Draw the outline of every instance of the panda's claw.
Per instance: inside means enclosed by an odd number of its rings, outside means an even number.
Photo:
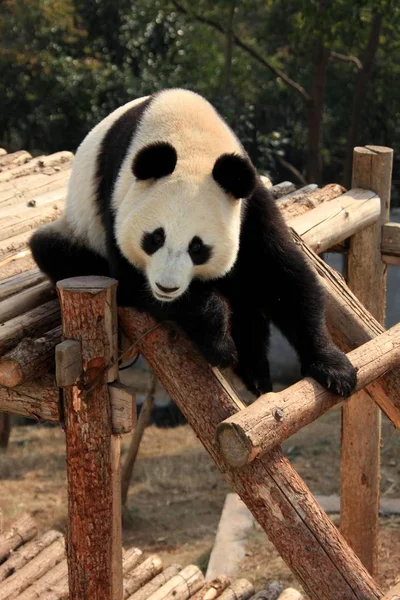
[[[346,356],[335,347],[328,350],[324,355],[320,355],[306,366],[302,370],[303,375],[312,377],[331,392],[336,395],[346,398],[352,394],[355,388],[357,381],[357,372]]]

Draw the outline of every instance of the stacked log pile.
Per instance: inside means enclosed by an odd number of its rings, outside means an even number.
[[[24,515],[7,531],[0,536],[0,600],[63,600],[69,598],[68,571],[64,537],[60,532],[51,530],[39,535],[34,520],[28,515]],[[291,589],[282,590],[282,586],[272,586],[256,594],[253,585],[243,578],[233,581],[223,575],[210,581],[206,582],[200,569],[193,564],[183,568],[180,564],[165,565],[159,556],[155,554],[147,556],[139,548],[132,548],[123,551],[123,600],[217,600],[278,600],[301,600],[301,593]]]

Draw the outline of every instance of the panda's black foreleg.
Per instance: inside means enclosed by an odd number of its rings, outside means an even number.
[[[247,306],[241,302],[232,303],[232,334],[237,350],[238,356],[238,360],[234,370],[250,392],[257,396],[272,391],[272,386],[268,356],[268,351],[270,332],[270,326],[269,321],[260,309],[255,306]]]
[[[98,275],[109,276],[108,262],[99,255],[82,245],[73,240],[63,236],[57,232],[46,227],[35,232],[32,237],[29,243],[32,254],[35,261],[39,267],[51,280],[54,283],[62,279],[78,276],[93,275]]]
[[[192,341],[196,344],[203,355],[212,366],[223,368],[236,364],[237,356],[235,345],[230,332],[229,310],[221,296],[214,290],[193,284],[190,292],[180,301],[176,305],[170,317],[184,330]]]

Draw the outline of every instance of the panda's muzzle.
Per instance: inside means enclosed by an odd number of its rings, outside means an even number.
[[[172,294],[180,289],[178,288],[180,287],[167,288],[157,282],[156,281],[156,286],[163,292],[166,294]]]

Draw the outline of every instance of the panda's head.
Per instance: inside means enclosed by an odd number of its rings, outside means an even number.
[[[116,237],[118,245],[126,259],[145,273],[149,287],[154,297],[161,302],[170,302],[180,297],[188,288],[193,278],[216,279],[227,274],[234,264],[238,254],[241,220],[241,200],[249,197],[253,192],[256,181],[255,170],[248,159],[238,154],[223,154],[201,169],[192,169],[193,157],[185,159],[178,157],[175,149],[170,143],[158,142],[143,147],[135,154],[132,166],[134,181],[124,199],[116,211]]]

